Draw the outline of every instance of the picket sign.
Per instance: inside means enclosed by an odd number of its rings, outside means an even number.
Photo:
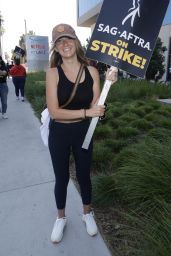
[[[145,78],[145,74],[149,64],[156,42],[162,22],[170,0],[142,0],[119,0],[104,0],[89,43],[86,52],[86,57],[93,60],[104,63],[113,67],[115,61],[117,64],[117,68],[127,72],[138,77]],[[99,118],[95,116],[91,121],[89,128],[82,146],[83,149],[88,149],[92,136]],[[112,82],[106,80],[101,93],[98,105],[104,104],[106,98]],[[115,10],[115,15],[113,15],[113,10]]]
[[[93,117],[90,124],[86,135],[82,146],[83,149],[88,149],[90,143],[95,129],[98,121],[99,119],[99,117]],[[97,105],[104,105],[106,99],[111,86],[113,82],[109,80],[105,80],[105,81],[102,91],[100,95],[99,101],[98,101]],[[109,74],[113,71],[117,72],[119,70],[115,67],[111,66],[110,69]]]

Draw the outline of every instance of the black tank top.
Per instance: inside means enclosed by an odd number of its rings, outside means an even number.
[[[83,82],[79,83],[77,88],[76,93],[73,99],[72,100],[65,108],[68,109],[76,110],[81,109],[88,109],[93,99],[93,80],[91,75],[87,67],[85,67],[85,78]],[[60,65],[56,68],[58,69],[59,79],[57,93],[58,98],[59,106],[63,105],[69,98],[71,94],[74,84],[74,83],[69,80],[68,79]]]

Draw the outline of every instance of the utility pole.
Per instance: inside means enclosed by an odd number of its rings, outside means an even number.
[[[24,20],[25,26],[25,37],[27,34],[27,28],[26,19]]]
[[[24,19],[25,29],[24,43],[25,56],[23,57],[24,59],[24,64],[26,61],[26,42],[27,30],[27,26],[26,19]]]
[[[2,19],[0,14],[0,56],[2,56],[2,46],[1,42],[2,32]]]

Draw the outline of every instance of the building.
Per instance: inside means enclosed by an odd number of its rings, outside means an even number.
[[[93,31],[96,21],[102,5],[103,0],[77,0],[77,25],[79,26],[86,27],[90,27],[92,31]],[[166,71],[162,79],[163,81],[170,80],[171,80],[171,0],[170,1],[169,6],[167,10],[166,15],[164,19],[163,24],[160,31],[159,36],[160,37],[162,41],[164,46],[166,46],[167,50],[165,53],[165,69]]]
[[[102,2],[104,1],[100,0],[85,0],[87,1],[81,0],[77,0],[77,24],[78,26],[89,27],[93,30],[95,24],[99,13],[101,8]]]
[[[166,46],[167,50],[165,53],[165,69],[166,71],[162,79],[164,81],[168,80],[171,81],[171,0],[170,1],[169,6],[166,13],[163,23],[163,24],[160,31],[159,36],[160,37],[162,41],[164,46]]]

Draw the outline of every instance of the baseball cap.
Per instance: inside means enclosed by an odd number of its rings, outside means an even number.
[[[75,33],[75,31],[70,25],[66,24],[60,24],[56,26],[55,26],[52,31],[52,42],[55,43],[59,38],[63,37],[67,36],[65,37],[69,37],[75,39],[77,38],[77,37]]]

